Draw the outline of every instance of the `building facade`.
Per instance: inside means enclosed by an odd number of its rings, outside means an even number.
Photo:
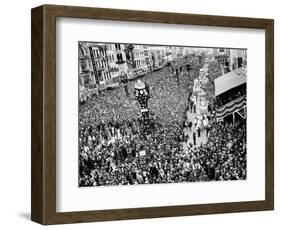
[[[89,49],[87,45],[80,42],[78,52],[79,52],[78,56],[79,60],[79,88],[80,98],[83,100],[88,96],[93,93],[97,93],[98,91],[98,86],[94,73],[94,69],[93,67]]]
[[[115,43],[111,43],[105,44],[81,42],[79,44],[79,76],[80,98],[84,98],[88,96],[93,93],[98,93],[99,91],[109,87],[116,87],[119,83],[119,78],[122,72],[128,73],[128,67],[126,61],[126,56],[124,50],[125,48],[123,44]]]
[[[133,49],[134,56],[135,66],[135,70],[140,70],[147,71],[148,69],[146,61],[146,57],[144,51],[145,50],[143,45],[134,45],[134,51]]]
[[[245,49],[231,49],[230,52],[229,60],[230,64],[230,70],[234,70],[242,67],[247,65],[247,50]]]

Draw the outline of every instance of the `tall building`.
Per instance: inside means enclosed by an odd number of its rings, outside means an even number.
[[[124,44],[116,43],[112,43],[108,44],[108,48],[109,64],[109,69],[111,73],[112,81],[112,83],[117,83],[122,72],[125,72],[127,75],[128,67],[126,62],[126,58],[125,51],[124,53],[125,48]]]
[[[154,69],[158,69],[162,67],[162,66],[166,61],[167,57],[166,56],[166,47],[164,46],[146,46],[145,52],[146,56],[146,57],[149,61],[148,63],[152,65]]]
[[[79,60],[79,86],[80,98],[82,98],[87,95],[94,92],[97,92],[98,87],[94,74],[94,69],[92,63],[88,46],[84,43],[80,43],[79,46],[79,52],[78,56]]]
[[[134,45],[134,51],[133,49],[134,54],[135,68],[135,70],[140,70],[147,71],[148,69],[146,61],[146,57],[144,51],[145,50],[143,45]]]
[[[230,58],[229,60],[230,54],[230,49],[222,48],[218,48],[214,49],[215,60],[220,64],[221,64],[221,66],[223,73],[231,72],[230,71]]]
[[[147,67],[148,65],[149,67],[152,62],[149,51],[150,49],[148,45],[143,45],[144,50],[144,54]]]
[[[107,55],[108,57],[109,71],[111,75],[111,78],[115,78],[119,76],[118,65],[116,63],[117,59],[116,61],[116,47],[115,45],[117,44],[108,44],[107,47],[108,45]]]
[[[107,44],[89,44],[89,48],[92,62],[94,70],[94,75],[96,79],[96,81],[101,89],[106,87],[111,84],[112,75],[111,77],[111,75],[109,63],[108,46]]]
[[[230,70],[234,70],[242,67],[247,65],[247,50],[245,49],[230,49],[230,54],[229,58],[230,64]]]
[[[84,94],[95,93],[106,88],[111,87],[117,86],[119,83],[120,79],[119,79],[122,72],[128,73],[128,67],[126,61],[126,56],[124,50],[125,48],[123,44],[115,43],[95,43],[79,42],[79,76],[80,94]]]

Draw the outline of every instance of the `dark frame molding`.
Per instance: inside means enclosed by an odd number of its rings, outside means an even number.
[[[139,11],[99,8],[50,5],[43,5],[31,10],[32,28],[31,32],[32,36],[31,44],[32,62],[32,128],[31,185],[31,220],[43,224],[57,224],[83,222],[151,218],[193,215],[269,210],[274,210],[274,20],[270,19],[250,18],[217,16],[143,11]],[[139,22],[181,24],[194,25],[229,27],[265,29],[265,45],[266,49],[265,56],[265,87],[266,91],[265,118],[266,133],[265,142],[265,201],[257,201],[191,205],[123,209],[113,210],[68,212],[56,213],[56,207],[56,17],[64,17],[96,19]]]

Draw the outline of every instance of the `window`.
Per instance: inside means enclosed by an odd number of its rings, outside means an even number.
[[[238,57],[238,68],[242,67],[243,60],[242,57]]]
[[[121,50],[121,45],[118,43],[116,43],[115,46],[116,50]]]
[[[84,59],[85,60],[80,60],[80,64],[81,70],[82,72],[86,71],[87,67],[86,60]]]
[[[117,54],[117,62],[119,63],[123,62],[123,59],[122,54],[118,53],[120,54]]]

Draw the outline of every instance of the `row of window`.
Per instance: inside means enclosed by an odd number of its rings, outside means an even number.
[[[216,60],[220,63],[225,62],[223,63],[228,62],[228,59],[218,59]]]
[[[117,43],[114,44],[110,43],[112,44],[107,44],[108,51],[109,50],[121,50],[121,44]]]
[[[141,56],[144,56],[144,51],[134,51],[134,55],[136,59],[137,58]]]
[[[136,68],[142,68],[146,65],[146,61],[144,60],[136,60]]]
[[[100,82],[106,82],[111,80],[112,79],[112,75],[116,75],[120,72],[117,70],[112,72],[106,71],[105,70],[98,73],[95,74],[97,74],[95,78],[97,79],[97,83]],[[91,75],[84,75],[84,76],[80,78],[80,84],[84,86],[89,86],[89,85],[92,80],[93,79],[89,76]],[[144,60],[136,60],[136,68],[138,69],[142,68],[146,65],[146,61]],[[87,66],[87,64],[86,64],[88,60],[83,60],[80,62],[81,70],[84,71]],[[102,67],[107,66],[107,63],[103,61],[96,61],[97,68],[98,67]]]
[[[122,63],[123,61],[123,55],[120,53],[119,53],[115,56],[117,56],[117,62]]]
[[[114,55],[112,54],[107,56],[109,57],[108,58],[109,62],[114,62]]]
[[[102,57],[106,56],[107,53],[105,48],[99,47],[99,49],[93,48],[94,47],[89,47],[90,51],[92,51],[93,55],[93,57],[97,58],[101,56],[104,56]]]
[[[90,70],[90,65],[89,60],[85,59],[81,59],[83,60],[80,60],[80,64],[81,72],[84,72]],[[105,60],[101,59],[96,59],[95,61],[94,59],[95,65],[98,68],[107,68],[109,67],[109,63]],[[113,53],[112,55],[108,55],[108,60],[110,63],[114,63],[115,62]],[[121,53],[120,53],[118,54],[117,55],[117,61],[122,63],[123,61],[123,57]]]
[[[108,68],[109,67],[107,62],[104,60],[97,60],[99,61],[95,61],[97,67],[100,68]]]
[[[123,62],[123,57],[122,53],[117,53],[116,56],[117,62],[120,62],[118,63]],[[110,63],[116,62],[115,61],[115,59],[113,54],[109,54],[111,55],[108,55],[108,59]]]
[[[84,59],[82,60],[80,60],[80,66],[81,72],[85,72],[89,70],[90,69],[90,65],[88,60]]]
[[[111,79],[111,76],[109,72],[103,72],[103,77],[105,81],[107,81]],[[102,81],[102,80],[103,79],[99,80]]]

